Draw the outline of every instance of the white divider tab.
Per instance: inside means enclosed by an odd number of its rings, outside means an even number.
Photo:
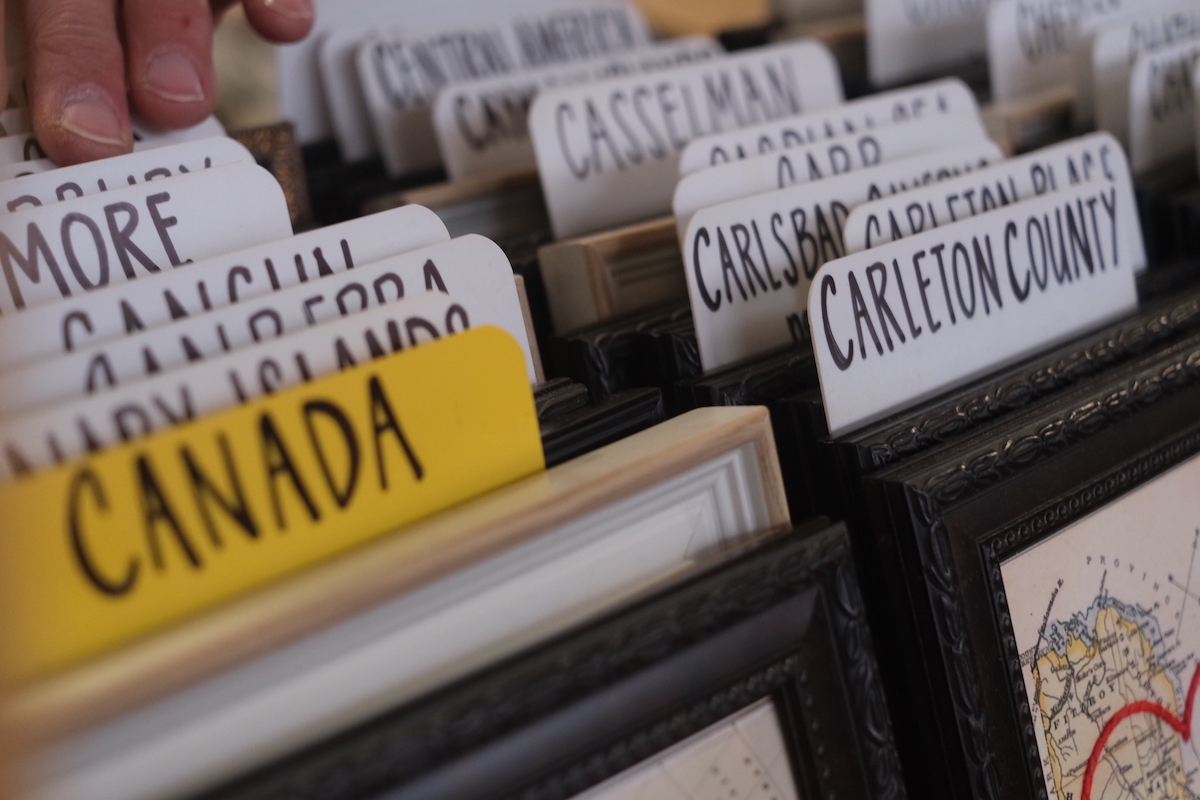
[[[319,16],[316,31],[307,38],[317,43],[311,49],[310,64],[321,100],[322,134],[301,140],[305,143],[335,135],[344,161],[359,161],[379,153],[358,72],[358,52],[362,43],[382,30],[420,37],[451,30],[477,30],[519,15],[527,16],[559,9],[597,8],[620,9],[630,16],[643,41],[648,41],[649,35],[640,16],[621,0],[458,0],[449,3],[442,0],[407,0],[401,9],[394,0],[333,0],[339,4],[329,12],[325,26]],[[289,118],[286,109],[300,99],[291,97],[291,80],[281,74],[280,101],[285,118]],[[301,43],[280,48],[280,60],[291,64],[298,51],[307,48]],[[549,30],[540,38],[543,45],[560,46],[562,30]],[[309,135],[307,125],[299,125],[305,137]],[[535,58],[531,63],[540,65],[548,61]],[[306,82],[302,72],[294,77]]]
[[[29,132],[32,128],[27,114],[23,108],[10,108],[0,112],[0,136],[10,136]]]
[[[59,168],[51,160],[39,158],[31,161],[19,161],[8,163],[0,163],[0,182],[11,180],[16,178],[45,172]]]
[[[203,313],[421,247],[449,241],[446,225],[428,208],[410,205],[273,241],[187,266],[186,272],[163,272],[76,296],[10,316],[0,316],[0,371],[161,326],[182,318]]]
[[[523,11],[529,7],[531,0],[405,0],[402,7],[394,0],[314,0],[315,22],[310,34],[298,42],[275,47],[279,112],[282,119],[292,122],[299,144],[308,144],[332,137],[334,130],[331,120],[332,101],[338,98],[358,94],[354,55],[357,43],[369,32],[393,25],[419,22],[422,31],[466,24],[477,24]],[[332,86],[342,90],[327,93],[322,77],[318,52],[324,40],[337,28],[358,27],[363,33],[348,42],[346,49],[335,62],[339,74]]]
[[[1163,11],[1153,15],[1140,16],[1124,23],[1105,28],[1096,35],[1090,57],[1094,86],[1094,118],[1096,126],[1111,133],[1128,147],[1130,132],[1130,98],[1132,71],[1137,59],[1144,54],[1152,54],[1200,38],[1200,1],[1189,0],[1172,11]]]
[[[871,83],[877,86],[888,86],[936,74],[986,56],[986,16],[989,0],[960,0],[956,2],[898,2],[894,0],[865,0],[868,66]]]
[[[46,155],[33,133],[28,132],[0,137],[0,164],[5,165],[28,161],[45,159]]]
[[[1154,168],[1182,158],[1192,152],[1195,145],[1195,105],[1191,83],[1194,68],[1200,57],[1200,40],[1195,40],[1152,53],[1145,53],[1137,58],[1130,78],[1130,135],[1129,148],[1131,165],[1134,175],[1140,175]]]
[[[132,121],[135,151],[171,146],[188,142],[226,136],[226,132],[223,126],[215,116],[211,116],[194,126],[181,129],[170,129],[158,128],[135,116]]]
[[[680,159],[680,175],[686,175],[708,167],[852,134],[859,134],[889,125],[926,120],[959,117],[979,119],[979,109],[974,94],[959,78],[947,78],[913,87],[876,94],[823,111],[808,113],[698,138],[687,145]]]
[[[153,149],[33,174],[0,183],[0,207],[12,212],[20,209],[41,206],[170,177],[233,164],[255,164],[254,158],[246,148],[233,139],[221,136]]]
[[[225,130],[214,117],[209,117],[203,122],[191,128],[179,130],[159,130],[135,121],[133,126],[134,138],[133,151],[137,152],[220,136],[225,136]],[[21,162],[46,159],[46,155],[33,133],[28,131],[0,138],[0,166]]]
[[[528,113],[535,97],[542,90],[585,83],[595,80],[679,66],[708,60],[724,53],[719,44],[709,37],[687,37],[643,47],[629,54],[589,60],[570,65],[556,65],[454,85],[439,92],[433,106],[433,123],[444,165],[451,180],[509,170],[535,169],[537,164],[528,128]]]
[[[1092,54],[1099,36],[1112,29],[1119,29],[1131,23],[1145,23],[1162,14],[1174,12],[1190,12],[1189,6],[1196,6],[1196,0],[1122,0],[1114,3],[1114,7],[1120,7],[1120,12],[1091,13],[1084,17],[1075,36],[1075,42],[1072,55],[1072,76],[1073,102],[1072,117],[1076,130],[1085,131],[1096,125],[1096,76],[1092,69]],[[1131,57],[1128,64],[1134,65]]]
[[[1131,312],[1137,305],[1132,242],[1121,235],[1123,217],[1136,214],[1112,185],[1097,182],[1046,196],[831,262],[816,276],[807,302],[828,426],[835,437]]]
[[[837,105],[842,97],[837,66],[827,48],[815,41],[799,41],[759,48],[705,63],[542,92],[532,106],[529,124],[554,234],[559,240],[669,213],[681,152],[688,142],[703,135]]]
[[[481,324],[447,293],[428,292],[315,327],[84,398],[7,419],[0,423],[0,481],[11,480],[91,452],[101,450],[244,404],[251,401]]]
[[[441,164],[429,109],[438,92],[461,81],[510,74],[551,63],[566,63],[632,51],[648,41],[640,16],[631,5],[605,4],[547,5],[523,11],[520,15],[488,24],[474,22],[464,28],[416,34],[401,29],[381,32],[359,45],[358,73],[370,120],[388,173],[395,176],[432,168]]]
[[[685,267],[702,368],[708,371],[807,337],[803,315],[812,278],[823,263],[843,257],[842,226],[852,209],[863,202],[959,175],[998,161],[1003,157],[992,142],[983,142],[914,157],[813,183],[743,199],[702,210],[693,217],[683,244]]]
[[[837,137],[813,144],[715,166],[685,175],[676,186],[673,209],[681,241],[693,214],[703,208],[758,194],[879,165],[924,152],[986,140],[986,132],[978,118],[962,116],[889,126],[863,133]]]
[[[0,214],[0,266],[4,280],[0,288],[0,313],[5,315],[108,286],[158,274],[194,261],[292,235],[286,202],[278,183],[267,171],[253,164],[237,164],[175,177],[163,185],[153,182],[35,208]]]
[[[853,210],[845,224],[844,235],[847,253],[852,254],[1013,204],[1094,181],[1106,182],[1116,189],[1123,208],[1135,207],[1132,181],[1123,149],[1109,133],[1098,133],[1049,147],[943,183],[865,204]],[[1130,241],[1134,271],[1141,271],[1147,264],[1140,222],[1137,215],[1128,215],[1118,220],[1122,238]],[[1103,213],[1097,206],[1088,213]]]
[[[328,99],[323,82],[318,54],[322,44],[335,27],[357,25],[370,29],[397,22],[396,0],[313,0],[315,19],[310,34],[296,43],[275,46],[279,114],[281,118],[293,124],[296,137],[300,144],[310,144],[332,137],[334,133]],[[503,6],[520,0],[497,0],[481,3],[448,3],[437,0],[406,3],[406,10],[411,17],[429,21],[440,20],[469,5],[472,11],[483,14],[492,6]],[[348,83],[357,92],[356,79],[352,58],[347,72],[355,78]]]
[[[369,310],[426,291],[449,292],[473,320],[484,320],[505,330],[517,340],[525,353],[531,384],[536,378],[532,356],[510,263],[499,246],[482,236],[469,235],[456,240],[384,259],[207,313],[181,319],[173,323],[0,373],[0,418],[25,413],[46,405],[67,401],[244,348],[254,344]]]
[[[997,101],[1011,100],[1072,82],[1077,53],[1090,45],[1092,30],[1109,22],[1117,21],[1147,4],[1147,0],[1104,0],[1100,2],[1060,3],[1032,3],[1027,0],[998,0],[991,3],[987,16],[988,61],[993,95]]]

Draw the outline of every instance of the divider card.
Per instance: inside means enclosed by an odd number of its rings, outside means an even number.
[[[91,395],[47,406],[0,420],[0,481],[23,477],[68,460],[145,436],[163,428],[186,424],[208,415],[407,349],[469,329],[472,323],[467,309],[443,292],[423,292],[386,305],[280,337]]]
[[[968,172],[1001,160],[1000,151],[989,141],[909,158],[841,176],[707,208],[694,215],[682,248],[701,366],[710,371],[808,337],[803,316],[810,283],[822,264],[843,256],[842,226],[851,210],[862,202]]]
[[[842,99],[837,66],[827,48],[815,41],[799,41],[759,48],[705,63],[542,92],[535,100],[528,119],[553,232],[558,240],[670,213],[680,154],[689,141],[704,135],[834,106]]]
[[[955,117],[979,118],[979,109],[974,94],[959,78],[949,78],[914,87],[875,94],[823,111],[813,112],[697,138],[686,146],[680,158],[680,175],[685,176],[701,169],[837,137],[863,133],[894,124]]]
[[[957,2],[877,0],[864,0],[866,21],[868,69],[871,83],[876,86],[888,86],[933,75],[972,60],[982,60],[986,55],[986,16],[989,0],[961,0]]]
[[[1200,35],[1200,0],[1173,0],[1169,2],[1148,3],[1135,14],[1102,26],[1092,34],[1090,47],[1086,41],[1078,47],[1075,73],[1073,118],[1078,129],[1092,125],[1112,133],[1124,144],[1128,139],[1129,79],[1135,59],[1144,52],[1154,52]]]
[[[18,177],[45,172],[59,168],[50,159],[36,159],[31,161],[22,161],[5,164],[0,163],[0,181],[7,181]]]
[[[199,262],[184,273],[162,273],[115,285],[29,310],[15,316],[0,316],[0,371],[170,323],[178,319],[243,301],[400,253],[449,240],[447,229],[435,213],[421,206],[405,206]]]
[[[518,15],[547,13],[555,9],[575,10],[588,8],[614,10],[627,15],[641,43],[649,42],[649,35],[640,16],[629,3],[603,0],[507,0],[490,2],[406,3],[402,9],[393,1],[366,20],[343,5],[331,13],[333,26],[322,33],[312,57],[319,62],[320,81],[331,121],[327,135],[336,135],[343,159],[350,162],[362,160],[379,153],[358,70],[358,54],[361,44],[381,31],[400,32],[407,35],[426,37],[442,32],[471,31],[487,25],[500,24]],[[535,46],[563,47],[564,32],[561,28],[535,32],[533,39],[543,38]],[[568,43],[563,52],[572,52],[579,47]],[[542,64],[548,61],[534,59],[531,63]],[[359,0],[358,7],[372,4]],[[448,36],[443,44],[454,44]]]
[[[1115,21],[1147,7],[1149,0],[1103,0],[1099,2],[1059,3],[1031,3],[1026,0],[997,0],[988,7],[987,18],[988,61],[993,95],[997,101],[1012,100],[1072,82],[1077,52],[1090,45],[1091,32],[1107,22]]]
[[[303,146],[334,137],[331,110],[322,79],[318,55],[321,44],[335,26],[362,25],[385,25],[395,20],[396,8],[394,0],[313,0],[315,16],[310,34],[296,43],[275,46],[279,113],[281,118],[292,123],[297,141]],[[409,3],[409,12],[426,20],[437,14],[447,15],[461,9],[461,5],[429,0],[423,3]],[[353,59],[351,55],[349,71],[354,76]],[[498,0],[494,5],[505,6],[504,0]]]
[[[214,137],[208,139],[184,143],[57,169],[0,182],[0,206],[11,212],[26,207],[36,207],[183,174],[234,164],[255,164],[254,158],[244,146],[229,137]]]
[[[225,136],[225,130],[214,117],[209,117],[203,122],[193,127],[179,130],[160,130],[148,127],[135,119],[133,123],[134,142],[132,151],[139,152],[201,139]],[[46,159],[45,154],[32,132],[27,131],[17,134],[0,138],[0,165],[7,165],[20,162]]]
[[[1188,156],[1195,148],[1195,104],[1191,84],[1192,71],[1200,57],[1200,39],[1138,56],[1131,74],[1129,94],[1130,137],[1129,142],[1130,163],[1134,174],[1139,175],[1151,169]]]
[[[1114,186],[1097,181],[1015,205],[826,264],[817,275],[808,298],[808,312],[830,435],[838,436],[1133,311],[1137,307],[1133,242],[1122,235],[1124,217],[1136,215]]]
[[[331,118],[339,112],[333,104],[347,87],[361,100],[355,64],[355,53],[362,36],[357,35],[334,62],[338,76],[334,79],[343,91],[326,93],[319,52],[324,42],[340,28],[357,28],[362,34],[409,19],[420,19],[426,26],[442,27],[488,19],[518,11],[529,0],[484,0],[450,3],[439,0],[408,0],[401,15],[394,0],[314,0],[315,20],[310,34],[298,42],[275,47],[280,118],[293,123],[297,140],[304,145],[331,138],[335,133]],[[361,120],[367,125],[368,118],[363,104]]]
[[[1133,186],[1123,148],[1110,134],[1099,133],[1051,146],[1024,156],[1008,160],[966,176],[861,205],[853,210],[845,223],[844,237],[848,255],[1039,196],[1095,181],[1109,184],[1117,190],[1122,207],[1135,207]],[[1135,214],[1118,219],[1122,237],[1131,243],[1134,270],[1141,271],[1147,264],[1140,222]]]
[[[964,116],[894,125],[867,132],[835,137],[810,145],[790,148],[777,153],[751,157],[686,174],[676,186],[673,202],[673,210],[682,241],[692,215],[700,209],[733,200],[879,165],[924,152],[987,140],[987,135],[979,119]]]
[[[8,136],[32,131],[28,115],[23,108],[8,108],[0,112],[0,136]]]
[[[611,77],[668,68],[708,60],[723,53],[721,46],[709,37],[687,37],[642,47],[628,54],[589,60],[570,65],[553,65],[487,79],[473,80],[445,88],[437,94],[432,111],[433,124],[444,166],[451,180],[504,171],[536,168],[536,158],[528,128],[528,112],[539,91],[550,88],[575,85]]]
[[[187,128],[175,129],[160,128],[150,124],[134,113],[131,122],[135,149],[150,149],[169,146],[227,135],[225,128],[215,116],[210,116],[196,125]]]
[[[30,611],[11,618],[12,669],[18,679],[34,678],[133,640],[448,507],[544,469],[534,403],[518,347],[505,333],[486,327],[407,351],[1,488],[0,514],[12,530],[36,531],[41,535],[0,537],[7,571],[3,599]]]
[[[0,137],[0,164],[6,165],[25,161],[45,159],[46,155],[37,141],[35,135],[31,132],[28,132]]]
[[[329,275],[310,282],[78,350],[65,355],[0,372],[0,418],[88,395],[302,330],[429,291],[448,293],[477,324],[495,324],[515,338],[525,353],[531,383],[536,382],[534,362],[510,263],[499,246],[482,236],[468,235],[447,243],[431,246]]]
[[[631,6],[607,3],[525,8],[519,15],[489,24],[474,22],[464,28],[415,34],[402,28],[382,31],[364,42],[358,49],[358,73],[371,122],[388,173],[396,176],[439,166],[440,156],[430,117],[430,107],[438,91],[461,81],[515,72],[552,63],[565,63],[634,50],[648,40],[641,18]]]
[[[286,202],[280,186],[267,171],[253,164],[238,164],[175,177],[168,181],[147,183],[41,207],[0,214],[0,267],[5,281],[0,286],[0,314],[6,314],[155,274],[201,259],[292,235]]]

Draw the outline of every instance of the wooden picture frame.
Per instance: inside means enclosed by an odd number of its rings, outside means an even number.
[[[670,384],[660,372],[656,350],[649,347],[649,332],[663,326],[691,323],[691,306],[685,301],[658,305],[632,313],[607,319],[568,334],[551,336],[547,344],[547,356],[557,374],[566,375],[586,386],[594,399],[602,399],[634,387],[654,386],[666,390]],[[698,353],[694,357],[698,369]]]
[[[274,124],[231,132],[230,136],[248,149],[258,164],[269,171],[276,179],[283,190],[289,211],[293,228],[299,232],[313,225],[313,213],[304,163],[291,123],[280,122]]]
[[[1160,476],[1200,451],[1200,335],[1191,335],[980,428],[963,439],[935,447],[863,480],[867,521],[858,543],[872,550],[875,566],[864,572],[864,581],[879,580],[881,593],[910,601],[875,607],[873,623],[882,658],[887,658],[904,690],[891,692],[893,713],[907,720],[906,735],[900,745],[910,775],[910,790],[925,796],[992,798],[1046,798],[1048,794],[1026,691],[1001,566],[1009,559]],[[1062,579],[1078,577],[1063,565]],[[1042,582],[1037,591],[1054,592]]]
[[[31,763],[46,792],[82,791],[90,798],[186,794],[367,716],[374,705],[396,703],[709,563],[790,526],[768,414],[764,408],[704,409],[659,425],[416,524],[404,530],[63,675],[23,689],[8,707],[8,717],[40,746]],[[455,623],[460,637],[431,636],[432,627],[456,616],[489,622],[481,627]],[[528,604],[512,593],[539,586],[557,602]],[[200,750],[189,745],[195,735],[210,743]]]
[[[546,245],[539,249],[538,256],[550,306],[550,314],[554,333],[563,334],[608,319],[687,297],[687,285],[674,217],[666,217],[612,230]]]
[[[409,204],[423,205],[441,216],[453,236],[476,233],[492,238],[507,251],[516,243],[528,241],[532,246],[543,244],[551,239],[548,215],[536,170],[517,170],[435,184],[379,196],[369,201],[364,208],[364,213],[373,213]]]
[[[416,702],[398,708],[204,797],[231,799],[274,796],[336,800],[385,794],[394,798],[572,797],[630,770],[703,731],[721,730],[722,721],[766,699],[774,709],[790,769],[769,768],[759,749],[736,750],[738,759],[700,754],[671,774],[677,787],[709,762],[723,796],[734,796],[738,776],[753,780],[756,791],[790,772],[793,791],[760,796],[902,799],[904,791],[844,527],[820,520],[596,622],[566,634]],[[628,797],[634,794],[610,791],[581,797]],[[661,796],[643,787],[642,797]]]

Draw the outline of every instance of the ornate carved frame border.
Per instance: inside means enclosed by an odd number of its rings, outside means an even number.
[[[989,425],[967,440],[880,473],[879,480],[892,486],[893,498],[904,496],[921,573],[916,576],[929,600],[926,614],[936,632],[940,655],[972,794],[979,798],[1046,796],[1019,668],[1012,665],[1017,656],[999,566],[1004,559],[1200,450],[1200,336],[1194,335],[1166,349],[1098,377],[1013,418]],[[986,679],[1002,672],[1004,687]],[[1024,773],[1024,782],[1011,778],[1013,767]]]
[[[1014,711],[1018,720],[1023,748],[1031,775],[1035,776],[1037,797],[1041,800],[1048,797],[1037,743],[1020,665],[1020,657],[1013,630],[1001,573],[1001,563],[1020,551],[1043,540],[1120,496],[1155,478],[1200,452],[1200,430],[1192,429],[1118,467],[995,532],[980,542],[980,553],[999,633]]]
[[[400,708],[212,793],[211,797],[357,798],[458,772],[465,761],[546,730],[561,732],[549,748],[538,747],[536,759],[498,759],[505,767],[476,779],[474,792],[458,786],[455,797],[565,798],[587,789],[765,697],[774,698],[801,797],[901,799],[904,794],[894,743],[844,527],[817,520],[766,546],[468,678],[415,703]],[[620,707],[607,702],[611,697],[626,698]],[[649,698],[631,705],[628,697]]]

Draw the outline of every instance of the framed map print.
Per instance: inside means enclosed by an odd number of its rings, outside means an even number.
[[[881,661],[891,666],[889,693],[893,718],[905,720],[898,746],[913,795],[996,800],[1195,797],[1200,793],[1200,763],[1191,742],[1189,700],[1200,644],[1200,567],[1192,570],[1200,515],[1200,335],[1191,333],[1103,371],[863,478],[860,547],[869,548],[870,580],[881,594],[909,600],[869,607]]]
[[[1136,797],[1193,797],[1200,788],[1200,752],[1191,737],[1192,706],[1200,664],[1200,492],[1200,455],[1194,457],[1002,563],[1001,570],[1044,777],[1050,797],[1101,800]]]
[[[661,754],[633,767],[576,797],[580,800],[687,800],[722,796],[760,800],[798,800],[797,785],[790,764],[777,710],[771,699],[764,699],[680,743]]]
[[[410,703],[402,705],[204,796],[229,800],[272,797],[340,799],[363,798],[464,800],[508,797],[595,800],[815,800],[819,798],[898,800],[906,796],[844,527],[818,519],[751,551]]]

